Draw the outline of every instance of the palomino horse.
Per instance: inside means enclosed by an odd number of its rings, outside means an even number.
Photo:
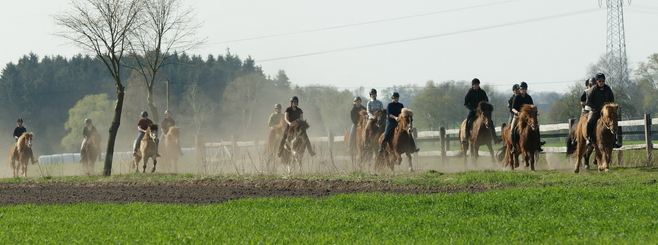
[[[85,142],[82,148],[81,152],[82,162],[82,166],[83,172],[88,173],[93,173],[94,169],[94,165],[100,155],[101,151],[100,147],[102,139],[100,135],[96,132],[93,132]]]
[[[525,167],[530,167],[531,171],[535,171],[535,153],[539,148],[540,144],[539,131],[539,126],[537,118],[538,114],[538,108],[534,105],[524,104],[519,113],[519,117],[517,121],[517,130],[519,139],[516,144],[516,151],[513,155],[511,152],[512,144],[512,124],[504,128],[503,135],[503,140],[506,144],[505,155],[503,162],[505,166],[509,164],[512,171],[515,167],[519,167],[519,161],[518,156],[523,153]]]
[[[595,157],[598,168],[600,170],[608,171],[611,160],[611,156],[616,132],[618,125],[618,105],[613,103],[605,104],[601,109],[601,117],[597,120],[594,135],[595,137],[591,138],[591,145],[585,145],[586,141],[587,115],[582,116],[577,125],[576,132],[576,138],[577,145],[573,156],[577,158],[574,170],[574,173],[578,173],[581,163],[581,159],[590,148],[594,148],[595,152],[596,152]]]
[[[158,130],[158,125],[152,123],[147,129],[141,141],[140,145],[139,154],[135,155],[134,158],[133,166],[136,170],[136,172],[139,172],[139,162],[143,159],[143,172],[145,172],[149,158],[153,158],[153,167],[151,173],[155,171],[157,163],[157,149],[156,145]]]
[[[371,160],[373,155],[378,149],[379,143],[380,138],[384,132],[387,118],[387,112],[384,108],[384,110],[376,110],[374,114],[375,120],[370,120],[366,118],[363,131],[363,140],[362,145],[364,146],[361,152],[361,160],[362,162]],[[369,123],[371,125],[365,125]]]
[[[273,128],[275,129],[270,130],[266,143],[266,147],[267,151],[270,155],[276,154],[277,151],[279,147],[279,144],[283,135],[283,132],[285,128],[286,122],[284,118],[282,118],[279,123]]]
[[[491,119],[494,108],[491,104],[485,101],[481,101],[478,105],[476,111],[476,116],[471,125],[470,136],[467,140],[468,143],[461,145],[462,151],[464,158],[464,165],[467,166],[468,160],[467,151],[470,151],[471,160],[473,164],[476,164],[479,156],[479,147],[483,145],[487,146],[491,155],[492,164],[496,163],[495,162],[494,154],[492,146],[492,131],[496,129]],[[460,141],[463,142],[466,136],[465,131],[467,120],[464,120],[461,125],[459,135]]]
[[[19,169],[24,178],[25,176],[26,178],[28,161],[31,159],[32,164],[35,164],[37,162],[34,158],[32,150],[32,139],[34,136],[34,134],[30,132],[24,132],[18,139],[15,145],[11,147],[10,152],[10,160],[9,158],[10,165],[13,171],[13,176],[18,178],[19,174]],[[18,164],[15,162],[18,161]]]
[[[162,155],[164,162],[165,169],[168,169],[169,171],[178,172],[178,164],[180,149],[180,127],[173,126],[170,127],[168,133],[164,137],[164,150]]]
[[[307,142],[308,138],[306,131],[310,126],[305,120],[301,120],[297,119],[290,124],[288,128],[287,136],[284,147],[284,150],[282,154],[282,162],[286,167],[289,175],[292,171],[292,167],[298,166],[300,174],[301,170],[302,159],[306,149],[306,146],[311,142]]]
[[[365,127],[368,121],[368,115],[366,110],[361,110],[359,113],[359,120],[356,126],[354,134],[354,145],[352,146],[349,145],[349,137],[350,131],[347,131],[344,138],[346,149],[349,149],[352,161],[355,163],[357,156],[362,156],[364,151],[365,133]]]
[[[409,171],[413,173],[412,158],[411,154],[412,152],[411,146],[412,136],[412,132],[413,112],[407,108],[403,108],[398,118],[398,123],[394,130],[392,139],[387,145],[386,150],[382,153],[377,155],[375,163],[375,170],[380,171],[387,167],[390,173],[394,173],[394,165],[400,165],[402,160],[402,153],[406,154],[409,166]],[[384,138],[384,134],[382,134],[378,142],[380,146]]]

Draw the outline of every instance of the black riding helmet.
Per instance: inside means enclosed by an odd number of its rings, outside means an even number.
[[[472,85],[478,84],[479,85],[480,84],[480,80],[478,78],[474,78],[472,81]]]
[[[84,120],[85,124],[90,123],[91,125],[92,121],[90,118],[87,118]]]
[[[291,96],[290,102],[293,103],[291,102],[295,101],[299,102],[299,100],[297,96],[293,96],[292,98]]]
[[[606,79],[604,74],[602,73],[597,73],[595,77],[596,80],[602,79],[604,80]]]
[[[353,102],[360,101],[362,101],[360,97],[358,96],[355,97]]]
[[[391,99],[395,98],[399,98],[400,97],[398,92],[393,92],[391,98]]]
[[[276,105],[275,103],[275,109],[281,109],[282,107],[282,105],[277,103]]]
[[[374,89],[371,89],[369,94],[372,95],[373,94],[377,94],[377,90],[373,88]]]
[[[592,85],[596,84],[596,77],[591,77],[589,80],[589,84]]]
[[[142,111],[140,115],[142,117],[148,117],[148,115],[147,111]]]
[[[527,83],[525,82],[521,82],[520,84],[520,88],[525,89],[529,88],[528,87]]]
[[[21,118],[17,119],[17,122],[23,122],[23,120],[24,119]]]
[[[518,90],[520,88],[519,84],[515,84],[512,86],[512,90]]]

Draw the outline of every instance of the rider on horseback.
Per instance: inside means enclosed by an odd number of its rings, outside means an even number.
[[[24,133],[28,131],[27,130],[24,126],[23,128],[23,119],[19,118],[17,121],[17,126],[14,131],[13,136],[15,139],[16,142],[20,136]],[[16,156],[17,152],[17,148],[15,148],[13,153],[12,155]]]
[[[136,141],[134,145],[134,151],[133,155],[138,157],[139,153],[140,145],[141,141],[150,125],[154,124],[153,123],[148,117],[148,113],[146,111],[142,111],[140,115],[141,117],[137,124],[138,132],[139,132],[137,136]],[[160,158],[160,156],[157,152],[159,141],[156,137],[155,143],[156,141],[156,156]]]
[[[391,97],[392,101],[387,105],[387,119],[384,133],[384,137],[378,151],[380,153],[384,152],[386,144],[389,143],[390,138],[393,136],[394,129],[395,129],[398,123],[398,117],[404,107],[403,103],[399,103],[399,93],[394,91]],[[410,142],[411,144],[410,149],[410,153],[414,153],[419,151],[420,149],[416,147],[413,137],[412,136]]]
[[[519,84],[514,84],[512,88],[513,95],[512,95],[508,101],[508,107],[510,114],[509,118],[508,119],[508,125],[511,125],[511,123],[513,119],[515,114],[514,113],[512,110],[513,101],[515,97],[519,92],[520,87]]]
[[[350,129],[349,139],[348,142],[348,151],[352,151],[354,148],[356,133],[356,129],[359,122],[361,118],[360,112],[367,109],[361,104],[361,99],[358,95],[354,100],[354,105],[350,113],[351,119],[353,124],[352,125]]]
[[[581,116],[586,114],[590,112],[591,108],[591,107],[587,105],[587,95],[590,88],[595,86],[596,84],[596,79],[597,78],[593,77],[592,78],[585,80],[585,88],[586,88],[583,92],[580,99],[581,109]]]
[[[268,122],[268,126],[269,126],[271,131],[279,124],[284,115],[281,112],[282,105],[277,103],[274,108],[275,110],[275,112],[270,115]]]
[[[369,147],[369,141],[370,137],[369,132],[369,128],[374,124],[376,124],[375,112],[378,110],[382,110],[384,109],[383,104],[381,101],[377,100],[377,90],[373,88],[370,92],[369,95],[371,99],[368,102],[366,107],[368,115],[368,120],[365,126],[365,135],[364,139],[366,139],[364,142],[364,146],[365,148]]]
[[[517,123],[520,110],[523,105],[526,104],[535,105],[532,98],[528,93],[527,95],[527,90],[528,86],[526,82],[521,82],[519,91],[520,93],[514,97],[512,104],[512,112],[514,113],[514,117],[511,123],[512,127],[511,135],[512,143],[512,147],[509,152],[513,154],[516,152],[516,144],[519,140],[518,137],[519,137],[517,129]],[[544,141],[540,141],[540,142],[539,148],[537,150],[542,153],[543,149],[540,147],[546,143]]]
[[[172,114],[170,110],[165,110],[164,114],[165,116],[165,118],[161,121],[160,126],[163,132],[163,134],[165,137],[168,133],[170,128],[174,126],[176,126],[176,124],[173,118],[172,119]],[[184,155],[179,144],[179,155],[182,156]]]
[[[591,145],[591,137],[596,126],[596,121],[600,118],[601,114],[601,109],[605,103],[614,103],[614,96],[612,91],[610,87],[605,84],[605,76],[602,72],[595,75],[596,85],[590,88],[587,94],[587,100],[586,104],[591,108],[591,110],[588,116],[586,135],[586,145]],[[617,140],[616,136],[613,144],[613,148],[620,148],[621,146]]]
[[[82,163],[86,162],[86,154],[83,153],[83,149],[85,148],[88,138],[92,136],[91,135],[95,133],[97,134],[98,133],[96,128],[92,125],[92,121],[89,117],[84,120],[85,125],[82,135],[83,135],[83,139],[80,150],[81,160],[80,158],[80,163]]]
[[[472,124],[476,117],[476,112],[478,105],[482,100],[488,102],[488,98],[486,92],[480,88],[480,82],[478,78],[474,78],[472,81],[472,86],[467,93],[465,97],[465,101],[464,105],[469,109],[469,113],[467,117],[467,121],[465,129],[465,137],[462,142],[462,144],[467,144],[470,137],[470,131]],[[495,130],[491,130],[493,140],[495,144],[502,142],[496,135]],[[492,120],[490,124],[495,125]]]
[[[284,118],[287,124],[282,137],[279,147],[279,151],[277,155],[281,158],[283,151],[286,139],[287,139],[288,129],[291,123],[298,119],[303,121],[303,113],[302,109],[298,107],[299,100],[297,96],[293,96],[290,101],[291,106],[287,108],[284,114]],[[307,135],[304,135],[306,138],[307,147],[310,155],[314,157],[315,153],[311,147],[310,141]]]

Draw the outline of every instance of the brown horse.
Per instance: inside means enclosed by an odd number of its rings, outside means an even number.
[[[393,133],[393,137],[387,145],[386,150],[380,154],[377,154],[377,158],[375,162],[375,170],[380,171],[387,167],[390,173],[394,173],[394,165],[400,165],[402,160],[402,153],[406,154],[409,166],[409,171],[413,172],[412,159],[411,155],[412,151],[411,147],[412,133],[413,112],[407,108],[403,108],[398,118],[398,123],[395,128]],[[384,134],[382,134],[378,142],[380,146],[384,138]]]
[[[282,118],[279,123],[274,127],[275,128],[270,130],[266,143],[266,149],[270,156],[271,155],[275,154],[278,150],[281,139],[283,135],[283,132],[285,128],[286,122],[284,118]]]
[[[616,132],[618,125],[618,105],[613,103],[605,104],[601,109],[601,115],[596,123],[595,134],[591,141],[591,145],[586,145],[587,115],[582,116],[577,125],[576,132],[576,138],[577,145],[573,156],[577,158],[573,173],[578,173],[582,158],[589,149],[593,147],[596,153],[595,157],[598,168],[600,170],[608,171],[611,160],[611,156]]]
[[[93,173],[94,169],[94,165],[100,155],[101,151],[100,147],[102,139],[100,135],[97,132],[93,132],[85,142],[81,150],[82,164],[83,173],[84,172],[88,174]]]
[[[505,155],[503,162],[505,166],[510,165],[510,169],[514,170],[515,167],[519,167],[519,161],[518,156],[523,154],[525,167],[530,167],[531,171],[535,171],[535,153],[539,148],[540,144],[539,131],[539,124],[537,119],[538,111],[536,105],[524,104],[519,113],[519,117],[516,123],[519,140],[517,142],[515,147],[517,151],[513,154],[511,153],[512,143],[512,125],[505,127],[503,134],[503,140],[506,144]]]
[[[349,141],[350,131],[347,131],[344,137],[345,145],[349,152],[352,160],[354,163],[357,159],[357,156],[362,156],[364,151],[365,133],[365,127],[368,122],[368,115],[366,110],[361,110],[359,113],[359,120],[357,124],[355,129],[353,142],[354,142],[352,146],[349,145]]]
[[[569,156],[573,154],[576,150],[577,142],[576,133],[578,130],[578,126],[574,126],[569,130],[569,134],[566,140],[566,144],[567,150],[566,155]],[[591,155],[594,149],[593,147],[588,147],[590,148],[587,148],[583,158],[585,169],[589,170],[590,168],[589,162],[590,162]],[[597,165],[596,159],[595,158],[593,164]],[[587,120],[587,114],[585,114],[584,120]],[[583,119],[578,119],[581,120]]]
[[[11,147],[10,152],[10,157],[9,162],[11,167],[13,171],[13,176],[18,178],[19,174],[19,169],[24,178],[27,174],[27,164],[30,159],[33,165],[37,162],[34,157],[31,147],[32,147],[32,139],[35,135],[31,132],[24,132],[18,139],[15,145]],[[18,161],[18,164],[15,162]]]
[[[467,140],[468,143],[461,145],[462,151],[464,158],[464,165],[466,166],[468,162],[467,151],[470,151],[471,160],[473,164],[476,164],[479,156],[479,147],[483,145],[487,146],[491,155],[492,164],[496,163],[495,162],[494,154],[492,146],[492,130],[495,130],[495,124],[494,126],[491,119],[494,106],[485,101],[481,101],[478,105],[476,111],[476,117],[472,123],[470,131],[470,136]],[[461,125],[459,134],[461,142],[463,142],[466,136],[465,131],[467,120],[464,120]]]
[[[158,125],[152,123],[147,129],[141,141],[140,145],[139,154],[135,155],[134,158],[133,166],[136,170],[136,172],[139,172],[139,162],[143,159],[143,172],[145,172],[149,158],[153,158],[153,167],[151,173],[155,171],[157,163],[157,149],[156,145],[158,130]]]
[[[301,173],[301,169],[302,159],[306,149],[306,147],[309,142],[307,142],[308,137],[306,131],[310,126],[305,120],[301,120],[297,119],[290,124],[288,128],[287,136],[284,147],[284,150],[282,154],[282,162],[286,167],[288,175],[291,173],[293,168],[297,166],[300,173]]]
[[[178,164],[180,149],[180,127],[172,126],[164,137],[164,150],[162,155],[164,162],[165,168],[169,170],[174,172],[178,172]]]
[[[363,142],[359,145],[363,145],[363,149],[361,152],[361,161],[363,162],[371,160],[374,153],[378,150],[379,142],[380,138],[384,132],[387,118],[387,112],[384,108],[384,110],[376,110],[374,114],[374,120],[370,120],[366,117],[364,123],[364,127],[362,131]]]

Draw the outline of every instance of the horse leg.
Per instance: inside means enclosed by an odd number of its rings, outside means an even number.
[[[574,173],[579,173],[580,166],[584,155],[586,153],[586,149],[583,149],[587,146],[584,146],[584,139],[579,139],[576,151],[574,154],[575,154],[576,162],[574,168]]]
[[[155,157],[152,157],[153,161],[153,167],[151,171],[151,172],[155,172],[157,163],[157,157],[153,156]]]

